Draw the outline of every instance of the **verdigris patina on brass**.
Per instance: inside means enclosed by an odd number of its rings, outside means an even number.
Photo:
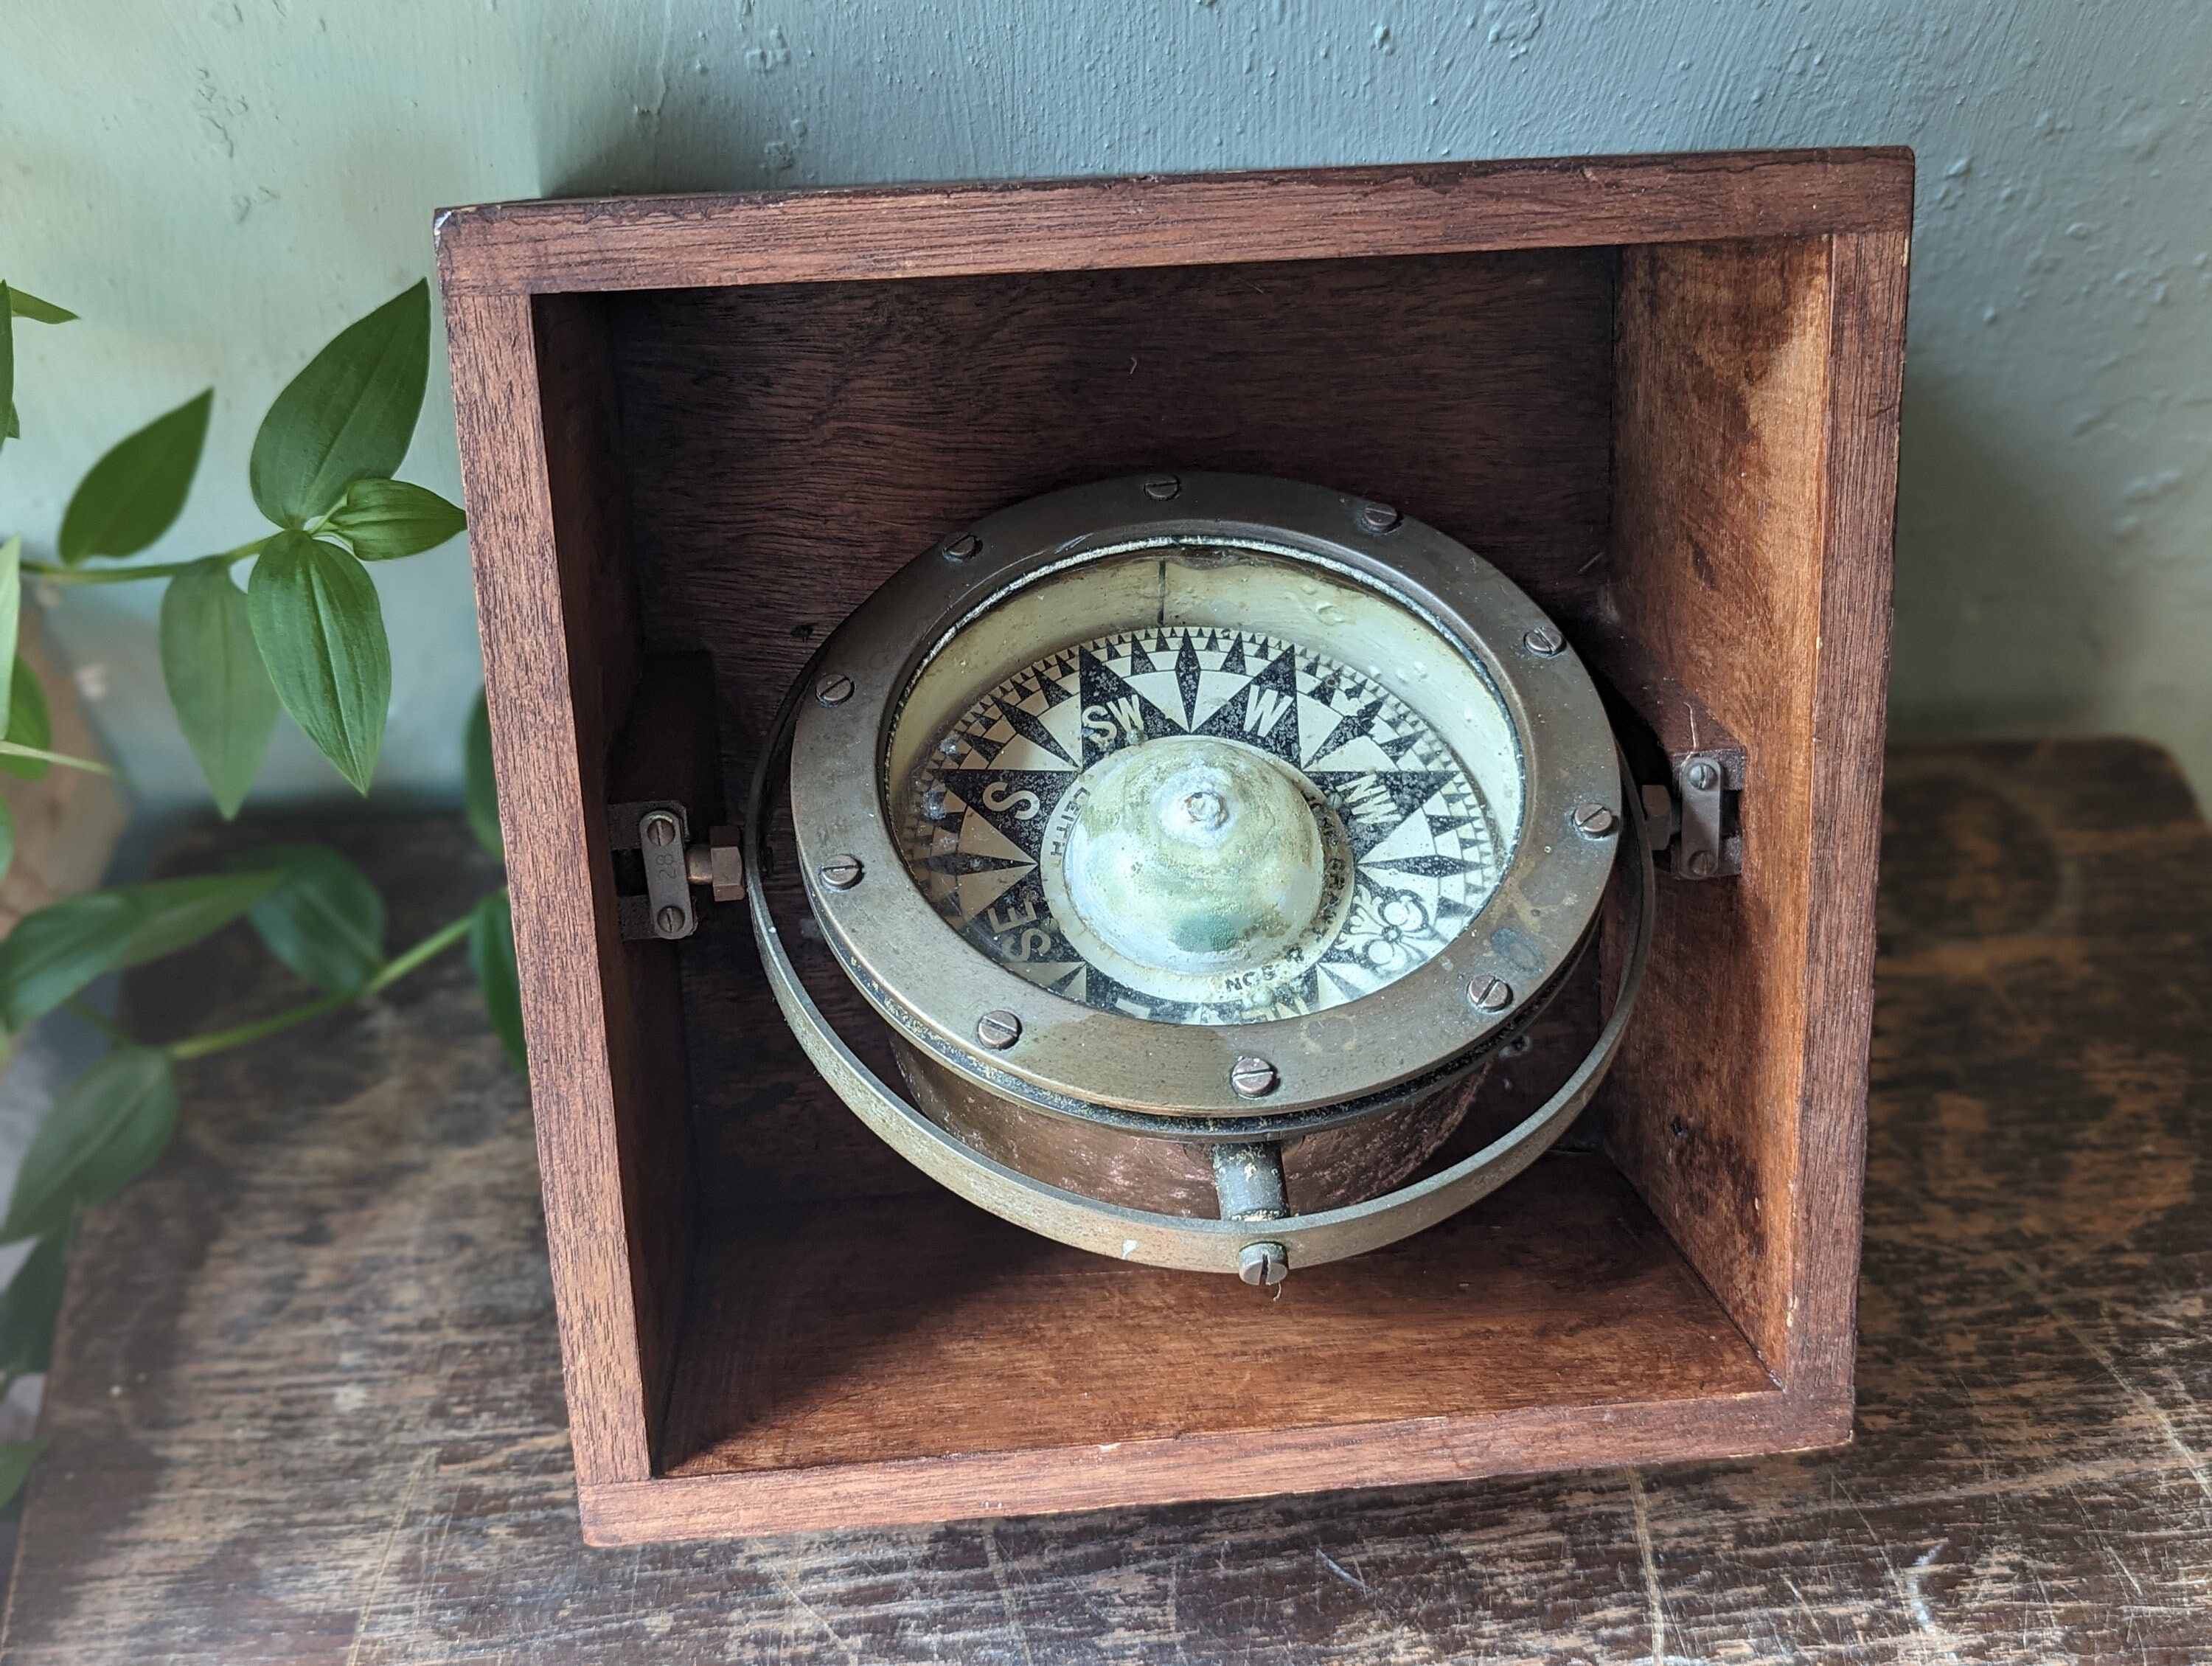
[[[834,633],[787,703],[747,822],[752,866],[782,761],[806,897],[840,965],[888,1024],[915,1104],[890,1091],[832,1031],[791,968],[769,909],[755,910],[761,945],[787,1016],[840,1094],[900,1150],[974,1200],[1060,1238],[1127,1258],[1237,1272],[1256,1282],[1416,1231],[1510,1177],[1556,1135],[1601,1076],[1632,1005],[1645,933],[1635,931],[1606,1035],[1553,1102],[1485,1151],[1436,1175],[1420,1170],[1474,1101],[1489,1056],[1531,1020],[1590,944],[1607,885],[1621,873],[1637,921],[1648,916],[1647,861],[1601,703],[1582,665],[1532,601],[1471,550],[1393,510],[1318,488],[1239,476],[1185,475],[1102,483],[1030,500],[959,531],[897,575]]]

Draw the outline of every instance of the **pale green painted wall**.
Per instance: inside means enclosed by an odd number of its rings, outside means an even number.
[[[586,5],[575,0],[7,0],[0,29],[0,274],[78,307],[84,324],[20,333],[28,439],[0,456],[0,520],[48,538],[70,484],[108,441],[210,380],[220,390],[208,468],[169,553],[222,547],[252,526],[242,462],[257,414],[295,364],[338,325],[429,269],[429,213],[441,204],[598,190],[779,185],[1828,143],[1910,143],[1923,168],[1914,266],[1894,699],[1899,728],[1924,733],[2115,728],[2160,738],[2212,785],[2212,12],[2203,3],[1825,0],[1785,4],[1519,0],[1292,4],[1285,0],[867,0],[819,6],[763,0]],[[404,790],[451,792],[459,720],[477,678],[465,558],[458,547],[384,574],[398,688],[383,781]],[[149,801],[171,804],[198,788],[159,692],[146,595],[75,593],[50,617],[101,698],[96,707]],[[457,487],[448,403],[434,390],[410,471],[450,494]],[[337,778],[288,735],[264,777],[270,793],[337,790]]]

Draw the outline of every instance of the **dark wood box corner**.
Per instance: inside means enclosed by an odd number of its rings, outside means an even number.
[[[1912,166],[1903,150],[1713,155],[481,207],[441,216],[439,242],[579,1488],[587,1538],[604,1543],[896,1523],[1740,1455],[1835,1444],[1849,1435],[1894,474]],[[1605,1148],[1562,1153],[1455,1221],[1381,1253],[1300,1274],[1274,1302],[1228,1281],[1116,1265],[1030,1237],[950,1198],[881,1149],[808,1070],[766,995],[741,909],[714,909],[680,946],[621,939],[604,806],[662,793],[728,797],[786,684],[846,611],[948,526],[1056,484],[1174,465],[1296,476],[1389,501],[1481,550],[1575,630],[1622,632],[1732,730],[1747,752],[1742,875],[1703,884],[1664,882],[1650,985],[1610,1086]]]

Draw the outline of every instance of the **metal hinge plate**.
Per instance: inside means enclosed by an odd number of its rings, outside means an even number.
[[[693,934],[699,926],[691,887],[708,886],[715,902],[743,901],[745,895],[740,842],[736,827],[717,826],[704,842],[692,842],[687,806],[676,800],[643,800],[608,806],[609,848],[616,854],[617,916],[622,936],[629,940],[679,940]],[[624,857],[634,851],[634,863]]]
[[[1741,753],[1692,751],[1672,757],[1673,777],[1669,784],[1644,784],[1641,788],[1649,844],[1676,878],[1702,879],[1740,874],[1742,867],[1743,839],[1735,823],[1742,785]]]

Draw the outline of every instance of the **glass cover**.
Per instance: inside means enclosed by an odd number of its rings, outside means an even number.
[[[1398,629],[1381,599],[1328,583],[1312,612],[1318,644],[1238,623],[1176,622],[1164,604],[1154,624],[1089,637],[1032,657],[952,717],[893,750],[913,761],[895,804],[912,876],[942,915],[980,951],[1051,991],[1092,1006],[1162,1022],[1219,1025],[1312,1013],[1378,991],[1443,952],[1497,888],[1510,858],[1521,797],[1510,724],[1487,680],[1463,663],[1430,675],[1437,637],[1397,607],[1407,633],[1394,663],[1347,664],[1328,649],[1334,633],[1370,652]],[[1482,734],[1491,756],[1475,774],[1390,683],[1449,699],[1461,733]]]

